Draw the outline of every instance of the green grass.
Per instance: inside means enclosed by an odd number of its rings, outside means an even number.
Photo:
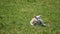
[[[0,34],[60,34],[60,0],[0,0]],[[43,15],[41,17],[46,23],[46,27],[38,26],[31,26],[29,22],[30,22],[30,21],[33,17],[34,16],[36,15]]]

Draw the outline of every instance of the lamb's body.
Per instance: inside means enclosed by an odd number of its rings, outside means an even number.
[[[30,22],[31,25],[34,25],[36,23],[37,19],[35,18],[33,18]]]
[[[40,25],[44,25],[43,20],[39,17],[41,16],[35,16],[30,22],[31,25],[35,25],[37,23]]]

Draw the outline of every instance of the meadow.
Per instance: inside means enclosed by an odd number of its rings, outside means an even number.
[[[60,34],[60,0],[0,0],[0,34]],[[35,16],[37,15],[41,15],[41,17],[44,21],[46,25],[46,27],[38,26],[39,25],[33,26],[30,25],[30,20]]]

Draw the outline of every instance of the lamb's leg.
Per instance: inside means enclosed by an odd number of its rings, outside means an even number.
[[[40,25],[45,26],[44,22],[39,20],[37,21],[38,25]]]
[[[36,22],[40,25],[42,25],[42,22],[39,20]]]

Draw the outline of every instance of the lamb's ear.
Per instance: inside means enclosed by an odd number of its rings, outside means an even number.
[[[36,16],[33,17],[36,18]]]

